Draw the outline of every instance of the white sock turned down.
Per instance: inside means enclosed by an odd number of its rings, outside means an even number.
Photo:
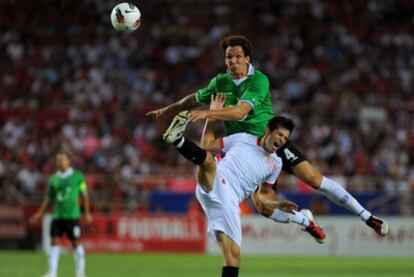
[[[288,223],[293,222],[298,224],[304,227],[305,228],[309,226],[309,220],[306,216],[299,212],[294,211],[294,214],[286,212],[284,212],[278,209],[275,209],[273,213],[269,218],[270,218],[277,222],[284,223]]]

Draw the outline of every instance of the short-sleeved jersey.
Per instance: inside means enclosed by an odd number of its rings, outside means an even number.
[[[238,198],[239,202],[250,196],[256,189],[260,185],[265,183],[273,185],[281,172],[282,164],[281,158],[274,153],[270,154],[261,147],[258,143],[258,138],[253,135],[245,133],[238,133],[222,138],[221,142],[222,146],[222,151],[226,153],[225,157],[217,163],[217,173],[229,183],[233,188]]]
[[[224,121],[225,127],[226,135],[243,132],[249,133],[260,137],[264,135],[268,122],[274,115],[273,111],[268,78],[258,70],[255,70],[250,64],[248,77],[237,85],[230,74],[231,73],[220,73],[213,78],[206,87],[199,89],[196,93],[197,101],[208,105],[210,102],[212,94],[220,93],[224,93],[226,97],[225,106],[235,106],[240,102],[246,102],[252,106],[252,110],[250,111],[245,119],[238,121]]]
[[[53,204],[53,219],[79,219],[81,215],[79,201],[79,195],[87,193],[87,187],[84,176],[80,171],[74,170],[70,167],[65,173],[57,172],[49,178],[48,187],[48,191],[47,193],[50,200]]]

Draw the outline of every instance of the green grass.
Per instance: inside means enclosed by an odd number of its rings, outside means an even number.
[[[239,276],[253,277],[278,276],[299,276],[303,277],[312,276],[373,276],[377,277],[382,276],[392,277],[403,276],[414,276],[414,262],[413,258],[386,257],[382,258],[364,257],[323,257],[269,256],[242,256],[242,264]],[[220,276],[222,260],[221,256],[213,256],[194,254],[183,255],[179,254],[87,254],[87,277],[127,277],[131,276],[178,277],[190,276],[195,277]],[[46,272],[47,266],[47,256],[37,252],[0,252],[0,277],[33,277],[40,276]],[[59,277],[74,277],[73,257],[69,254],[62,254],[59,266]]]

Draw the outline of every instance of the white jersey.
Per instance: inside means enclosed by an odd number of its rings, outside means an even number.
[[[259,141],[257,137],[253,135],[245,133],[237,133],[232,135],[222,138],[222,151],[226,153],[224,158],[218,163],[217,169],[217,173],[223,178],[222,182],[228,182],[232,187],[237,197],[239,202],[250,196],[256,190],[258,186],[264,183],[273,184],[280,174],[282,166],[282,159],[275,153],[270,154],[259,145]]]
[[[220,231],[224,233],[232,239],[237,245],[241,246],[242,238],[239,203],[253,193],[259,185],[266,183],[273,184],[280,173],[282,166],[282,160],[274,153],[270,154],[258,145],[258,140],[255,136],[245,133],[237,133],[222,139],[222,149],[226,154],[224,158],[217,163],[217,169],[213,187],[211,191],[205,192],[198,183],[196,190],[196,196],[206,214],[208,221],[208,236],[212,239],[216,241],[215,231]]]

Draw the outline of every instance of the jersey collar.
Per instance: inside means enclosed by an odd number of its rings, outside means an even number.
[[[58,171],[57,170],[56,175],[63,179],[71,175],[73,172],[74,171],[72,167],[70,167],[64,172]]]

